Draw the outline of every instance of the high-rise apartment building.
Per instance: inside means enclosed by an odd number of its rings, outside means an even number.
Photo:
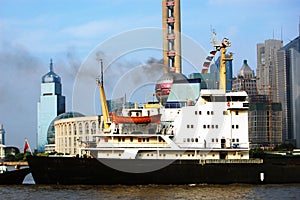
[[[53,70],[53,64],[51,59],[50,66],[50,71],[42,77],[41,90],[41,94],[40,99],[38,103],[37,114],[38,115],[37,120],[37,148],[38,152],[44,152],[45,145],[47,144],[47,132],[50,124],[53,119],[58,115],[65,112],[65,98],[62,94],[62,90],[61,79]]]

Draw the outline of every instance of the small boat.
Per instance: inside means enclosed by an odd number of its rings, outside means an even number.
[[[10,171],[9,172],[7,166],[2,165],[1,167],[0,165],[0,185],[18,184],[22,184],[25,177],[27,175],[30,173],[30,169],[28,168],[18,168],[14,170]]]
[[[115,124],[124,123],[130,123],[141,124],[156,123],[160,123],[161,114],[149,116],[119,116],[115,114],[112,114],[112,120]]]

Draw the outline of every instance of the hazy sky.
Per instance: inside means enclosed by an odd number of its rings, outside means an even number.
[[[72,110],[72,94],[74,79],[81,64],[96,46],[112,37],[138,28],[151,27],[161,28],[161,0],[71,0],[0,0],[1,4],[0,9],[0,89],[1,93],[0,102],[0,123],[4,124],[6,132],[6,145],[13,145],[23,148],[25,138],[27,138],[33,150],[36,146],[37,102],[39,101],[41,77],[48,72],[49,60],[53,59],[55,72],[61,76],[63,85],[63,92],[67,99],[67,111]],[[234,73],[236,73],[242,65],[244,59],[248,59],[248,63],[254,70],[256,66],[256,44],[268,39],[283,39],[284,45],[299,35],[300,2],[296,0],[181,0],[181,17],[182,33],[201,46],[208,52],[212,49],[210,41],[211,26],[215,29],[219,40],[227,36],[233,45],[228,50],[234,52]],[[153,58],[160,60],[162,57],[160,52],[151,54],[134,57],[123,61],[133,63],[144,63]],[[183,66],[185,73],[193,73],[187,67]],[[114,48],[118,49],[122,45],[121,41]],[[201,68],[201,61],[196,67]]]

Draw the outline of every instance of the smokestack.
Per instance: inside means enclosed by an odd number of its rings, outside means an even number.
[[[162,0],[162,15],[163,37],[163,55],[164,65],[168,67],[165,71],[165,73],[169,72],[167,70],[171,71],[175,71],[177,73],[182,73],[181,64],[181,30],[180,7],[180,0]]]

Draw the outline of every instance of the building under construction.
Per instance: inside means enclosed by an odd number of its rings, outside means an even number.
[[[250,148],[261,147],[273,147],[276,145],[282,144],[282,110],[281,103],[274,103],[270,101],[267,95],[256,95],[251,97],[249,107],[249,134]]]

